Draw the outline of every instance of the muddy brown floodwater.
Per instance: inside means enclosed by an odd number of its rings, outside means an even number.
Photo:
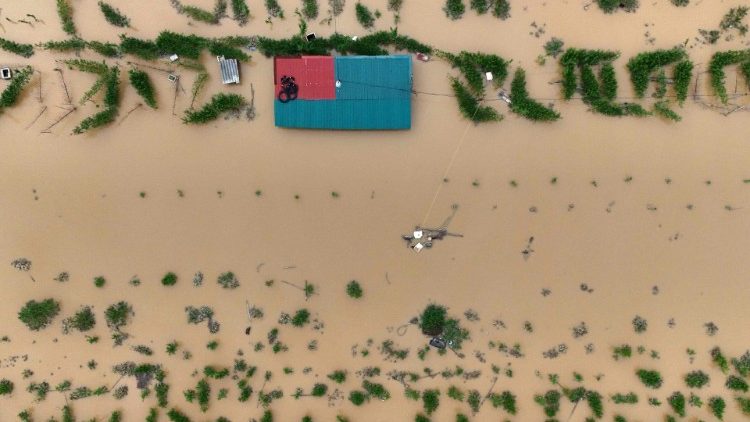
[[[452,97],[420,94],[413,96],[413,129],[401,132],[343,132],[284,130],[273,127],[272,61],[255,52],[242,69],[242,85],[222,88],[210,56],[203,54],[212,78],[196,103],[203,103],[215,92],[255,93],[256,120],[220,120],[202,127],[184,126],[179,118],[189,105],[193,73],[183,71],[187,92],[179,95],[172,115],[172,87],[161,72],[151,71],[161,105],[157,111],[140,108],[120,122],[140,99],[125,82],[119,122],[82,136],[69,135],[77,123],[96,109],[87,103],[45,135],[39,132],[66,111],[54,60],[70,56],[40,50],[28,60],[0,52],[0,63],[29,63],[42,72],[42,104],[38,102],[39,77],[35,78],[18,105],[0,115],[0,260],[0,334],[11,342],[0,342],[0,376],[16,383],[12,396],[0,396],[0,421],[12,421],[20,411],[32,408],[36,421],[58,416],[67,398],[54,391],[40,404],[26,391],[29,381],[112,387],[119,377],[110,368],[121,361],[161,363],[166,368],[170,405],[198,420],[259,418],[263,410],[255,404],[265,370],[274,372],[264,391],[281,387],[285,396],[270,406],[277,421],[297,421],[308,414],[323,422],[342,414],[356,422],[412,421],[422,406],[405,398],[402,385],[384,375],[393,369],[423,373],[423,368],[481,370],[478,380],[427,378],[411,385],[414,389],[441,388],[440,406],[431,419],[451,422],[458,411],[471,415],[468,405],[445,395],[450,385],[487,392],[495,379],[490,365],[513,368],[512,379],[500,373],[494,392],[509,390],[518,396],[518,421],[542,420],[544,414],[533,398],[553,388],[546,375],[557,372],[563,386],[574,387],[573,371],[582,374],[585,386],[603,393],[606,420],[621,414],[630,420],[653,421],[671,413],[665,399],[674,391],[690,392],[682,378],[690,370],[703,369],[712,377],[709,386],[693,391],[704,401],[716,394],[727,400],[726,420],[740,420],[742,413],[708,351],[719,345],[728,356],[739,356],[750,346],[747,301],[750,194],[747,113],[738,112],[726,117],[687,100],[678,125],[655,118],[608,118],[592,114],[580,101],[560,102],[558,65],[551,58],[542,66],[534,62],[552,35],[571,46],[621,50],[616,65],[622,98],[633,95],[624,63],[637,52],[687,43],[697,70],[704,72],[712,52],[746,47],[747,37],[707,46],[694,42],[700,28],[716,28],[724,13],[742,1],[695,1],[681,9],[666,1],[643,1],[637,12],[606,15],[583,1],[512,1],[511,18],[504,21],[468,10],[462,20],[448,21],[436,0],[405,0],[398,31],[447,51],[474,50],[502,55],[526,69],[532,95],[552,100],[564,118],[553,124],[534,124],[503,110],[504,122],[467,127]],[[116,41],[120,32],[151,40],[163,29],[209,36],[262,34],[282,38],[297,33],[296,0],[279,0],[288,18],[265,25],[262,1],[249,2],[254,17],[245,28],[226,18],[218,26],[191,23],[166,1],[110,1],[132,19],[133,28],[124,30],[107,25],[93,0],[72,0],[75,23],[84,39]],[[423,362],[416,355],[427,339],[412,325],[402,337],[395,332],[431,302],[444,303],[471,333],[462,358],[430,352]],[[32,43],[64,38],[53,2],[0,0],[5,38]],[[248,363],[259,368],[250,382],[255,391],[249,403],[239,403],[235,380],[212,380],[211,406],[205,414],[184,399],[182,391],[195,387],[204,365],[230,366],[241,348]],[[120,408],[126,421],[143,420],[155,402],[154,394],[142,401],[131,377],[129,396],[119,401],[109,395],[70,402],[78,419],[105,418]],[[416,255],[399,238],[421,222],[436,226],[451,213],[451,204],[460,204],[449,230],[465,235],[438,242],[433,249]],[[53,297],[62,303],[61,315],[44,331],[30,333],[15,316],[26,300]],[[380,381],[393,397],[356,407],[345,398],[362,383],[355,373],[367,366],[381,366]],[[447,75],[457,73],[441,60],[413,63],[416,91],[450,93]],[[128,300],[135,312],[126,344],[113,349],[102,311],[118,300]],[[84,304],[95,307],[99,342],[89,345],[81,333],[62,335],[60,322]],[[186,325],[185,306],[211,305],[222,328],[215,336],[201,326]],[[278,315],[305,307],[325,328],[279,326]],[[344,399],[292,398],[297,386],[308,392],[316,381],[340,389]],[[338,32],[363,35],[350,0],[335,24]],[[637,368],[658,369],[665,379],[662,389],[646,390],[633,373]],[[385,362],[376,347],[387,338],[411,353],[399,363]],[[94,77],[64,70],[73,99],[77,102]],[[289,352],[252,351],[276,326]],[[583,421],[590,413],[586,405],[576,408],[563,397],[558,420]],[[264,308],[265,316],[246,337],[246,301]],[[488,348],[489,341],[521,345],[525,357],[513,358]],[[220,289],[215,279],[223,271],[234,271],[242,284],[235,290]],[[485,402],[473,421],[496,421],[509,416]],[[645,346],[629,360],[612,360],[613,345]],[[640,396],[638,405],[615,405],[607,396],[632,391]],[[384,1],[364,3],[383,12],[375,28],[394,26]],[[356,278],[365,291],[361,300],[348,299],[344,286]],[[282,281],[315,284],[318,293],[310,298]],[[713,420],[706,405],[687,408],[691,419]],[[335,369],[347,369],[349,380],[337,386],[325,376]],[[636,314],[648,320],[648,331],[637,335],[630,324]],[[34,262],[28,274],[7,264],[21,256]],[[554,359],[543,358],[543,351],[565,343],[567,352]],[[22,18],[28,12],[45,22],[30,26],[5,20]],[[179,276],[176,286],[163,287],[159,280],[169,270]],[[467,134],[444,183],[444,174],[463,132]],[[130,347],[140,344],[154,348],[151,358],[136,354]],[[589,333],[574,340],[571,328],[585,321]],[[311,21],[310,29],[328,36],[334,27]],[[369,356],[352,356],[352,346],[365,347],[372,338]],[[167,356],[164,346],[174,339],[181,345],[177,355]],[[192,287],[193,273],[205,273],[203,287]],[[92,279],[102,274],[108,281],[102,289],[95,288]],[[61,270],[71,273],[69,282],[52,281]],[[189,3],[212,10],[212,0],[193,0]],[[532,254],[526,260],[521,253],[533,235]],[[469,308],[481,317],[472,323],[462,316]],[[710,93],[705,73],[698,84],[700,92]],[[720,327],[713,337],[705,333],[708,321]],[[229,398],[216,400],[219,389],[229,388]],[[661,407],[648,406],[649,396],[663,401]],[[220,342],[215,352],[205,348],[211,339]],[[143,282],[136,288],[127,283],[135,275]],[[49,109],[27,128],[43,105]],[[95,371],[85,367],[92,358],[99,363]],[[524,321],[533,323],[533,334],[523,330]],[[192,352],[191,360],[181,359],[183,349]],[[698,353],[691,364],[685,349]],[[9,366],[11,356],[26,357]],[[540,38],[529,34],[543,26]],[[427,218],[437,188],[443,184]],[[35,374],[23,380],[24,368]],[[317,339],[315,352],[306,346]]]

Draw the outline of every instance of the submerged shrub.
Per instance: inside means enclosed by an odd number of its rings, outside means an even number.
[[[63,321],[63,332],[66,333],[73,329],[83,332],[93,329],[96,323],[96,319],[91,307],[89,306],[84,306],[71,317],[67,318]]]
[[[59,51],[63,52],[74,51],[78,52],[84,49],[87,45],[86,41],[79,38],[69,38],[71,39],[60,41],[49,41],[41,44],[41,47],[48,50]]]
[[[241,95],[235,94],[230,94],[220,93],[214,95],[208,103],[198,110],[187,110],[182,120],[187,124],[205,124],[218,118],[221,113],[234,110],[238,110],[246,104],[246,100]],[[229,278],[225,280],[228,282],[222,282],[222,276],[227,276],[231,275],[231,279],[235,280],[234,276],[231,272],[222,274],[219,279],[219,284],[226,288],[232,288],[237,287],[240,283],[229,282]]]
[[[510,16],[510,10],[511,8],[509,0],[495,0],[492,12],[493,16],[502,20],[508,19]]]
[[[32,331],[38,331],[48,326],[58,314],[60,310],[60,304],[53,299],[49,298],[38,302],[34,300],[28,301],[21,309],[18,314],[18,318]]]
[[[284,19],[284,12],[280,5],[278,4],[277,0],[265,0],[265,5],[267,12],[270,17]]]
[[[317,0],[302,0],[302,8],[301,12],[304,17],[309,20],[312,20],[317,18],[319,14],[319,6]]]
[[[704,371],[696,370],[698,371],[693,371],[689,373],[685,376],[685,382],[688,387],[693,388],[701,388],[706,385],[707,385],[710,379],[708,375]]]
[[[128,73],[130,82],[131,84],[147,105],[153,108],[157,108],[157,105],[153,86],[147,73],[137,69],[131,69]]]
[[[446,0],[445,7],[444,5],[443,10],[448,18],[452,20],[457,20],[461,18],[465,12],[465,5],[463,0]]]
[[[747,382],[743,379],[734,375],[730,375],[727,379],[725,384],[726,388],[734,391],[738,391],[747,392],[749,387]]]
[[[510,110],[532,121],[553,121],[559,119],[560,115],[555,111],[530,98],[526,86],[525,72],[522,68],[518,68],[515,73],[511,86],[511,92],[510,97],[511,99]]]
[[[431,415],[438,408],[439,404],[439,398],[440,394],[439,390],[435,389],[429,389],[422,392],[422,397],[424,410],[427,415]]]
[[[643,384],[647,387],[654,389],[660,388],[663,382],[661,375],[658,371],[652,370],[639,369],[635,372]]]
[[[160,52],[155,42],[148,40],[144,40],[123,35],[120,35],[120,48],[123,53],[133,55],[146,60],[154,60],[160,57]]]
[[[202,37],[193,34],[187,35],[177,33],[169,31],[162,31],[157,37],[155,43],[161,54],[175,54],[197,60],[199,58],[202,51],[208,44],[208,40]]]
[[[14,389],[14,386],[13,382],[7,379],[3,379],[1,380],[0,381],[0,395],[8,395],[12,393]]]
[[[723,416],[726,406],[724,399],[718,396],[714,396],[708,399],[708,405],[710,409],[712,414],[719,420],[723,420]]]
[[[681,392],[674,392],[667,400],[674,412],[680,416],[684,418],[686,414],[685,405],[686,402],[685,397]]]
[[[57,8],[57,12],[62,24],[63,31],[70,35],[76,35],[76,30],[75,25],[72,18],[72,8],[67,0],[56,0]]]
[[[347,284],[346,289],[347,295],[352,298],[357,299],[361,298],[363,295],[363,290],[360,285],[356,280],[352,280]]]
[[[91,42],[86,42],[86,46],[92,50],[106,57],[119,57],[121,54],[119,46],[116,44],[108,42],[90,41]]]
[[[716,52],[712,57],[709,64],[709,72],[711,76],[711,85],[715,93],[725,105],[728,101],[728,97],[725,84],[726,75],[724,71],[724,67],[731,65],[750,61],[750,50],[737,50],[731,51]]]
[[[612,13],[618,10],[618,9],[622,9],[627,12],[634,12],[639,6],[638,0],[595,0],[601,10],[607,13]]]
[[[130,21],[128,17],[123,14],[117,9],[109,4],[99,0],[98,4],[100,9],[104,16],[106,21],[111,24],[118,27],[130,27]]]
[[[239,287],[239,281],[236,277],[233,272],[224,272],[218,276],[217,281],[219,285],[226,289],[233,289]],[[216,98],[216,96],[213,97]]]
[[[34,53],[33,45],[29,44],[23,44],[2,38],[0,38],[0,49],[19,55],[26,58],[31,57]]]
[[[429,304],[423,311],[419,320],[420,327],[424,335],[437,336],[443,333],[446,322],[447,309],[441,305],[433,304]]]
[[[246,2],[246,0],[231,0],[231,4],[233,15],[233,19],[237,21],[240,26],[244,26],[248,23],[250,16],[250,12]]]
[[[33,73],[32,67],[27,66],[19,71],[17,71],[10,83],[0,95],[0,112],[4,108],[8,108],[13,106],[16,104],[21,93],[30,80]]]
[[[368,7],[359,2],[357,2],[355,6],[356,17],[358,22],[366,29],[372,28],[376,19],[375,15],[370,10]]]
[[[172,286],[176,284],[177,280],[177,276],[176,274],[172,272],[168,272],[162,279],[161,281],[162,285],[167,286]]]
[[[291,324],[296,327],[302,327],[309,322],[310,312],[306,309],[301,309],[297,311],[291,320]]]
[[[488,106],[484,106],[480,105],[479,100],[473,96],[466,86],[457,79],[452,77],[451,81],[453,90],[458,102],[461,114],[468,119],[474,122],[483,122],[498,121],[502,120],[502,116],[494,109]]]

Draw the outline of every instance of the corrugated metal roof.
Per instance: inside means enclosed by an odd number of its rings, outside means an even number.
[[[223,84],[237,84],[240,82],[238,62],[236,59],[225,59],[224,56],[218,56],[217,59],[219,63],[222,80]]]
[[[275,125],[281,127],[323,129],[376,130],[399,129],[409,129],[411,125],[411,108],[412,66],[411,56],[341,56],[334,59],[335,68],[334,83],[335,99],[325,100],[304,100],[301,95],[298,99],[283,103],[275,100]],[[340,87],[335,87],[335,81],[340,82]],[[277,67],[276,75],[282,76]],[[281,61],[286,59],[277,59],[277,66]]]
[[[302,56],[304,57],[286,58],[275,58],[275,95],[278,96],[280,89],[280,80],[282,76],[293,76],[299,88],[298,99],[334,99],[336,96],[334,74],[334,62],[333,57],[327,56]]]
[[[340,86],[336,88],[336,99],[379,99],[392,98],[409,99],[411,95],[411,56],[357,56],[353,57],[341,56],[335,59],[336,80],[340,82]]]

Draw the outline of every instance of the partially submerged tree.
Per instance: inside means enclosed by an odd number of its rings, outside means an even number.
[[[38,331],[48,326],[58,314],[60,310],[60,304],[53,299],[48,298],[39,302],[32,300],[28,301],[21,309],[18,314],[18,318],[32,331]]]

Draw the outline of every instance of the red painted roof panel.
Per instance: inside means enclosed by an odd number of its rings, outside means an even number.
[[[334,62],[333,57],[329,56],[304,56],[300,57],[276,57],[274,62],[275,66],[274,84],[276,97],[280,91],[280,80],[282,76],[293,76],[299,88],[298,98],[311,100],[320,99],[336,99]]]

